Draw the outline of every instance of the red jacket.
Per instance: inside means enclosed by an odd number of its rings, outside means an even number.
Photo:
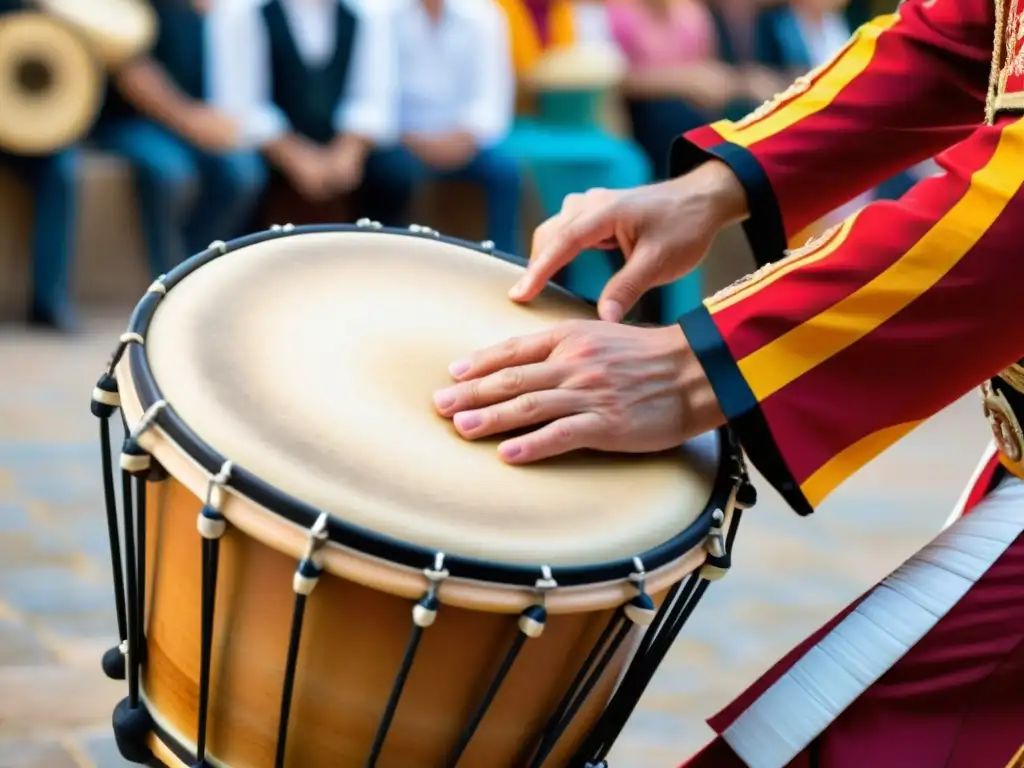
[[[1024,281],[1024,120],[1008,111],[1024,105],[1024,56],[1018,50],[1024,31],[1015,6],[998,26],[992,0],[907,0],[894,15],[879,18],[857,31],[841,55],[741,122],[719,122],[686,134],[673,147],[674,170],[681,174],[713,155],[730,164],[746,188],[751,216],[745,226],[760,263],[776,262],[710,299],[680,320],[751,460],[799,513],[807,514],[843,480],[927,418],[1024,355],[1024,314],[1019,309]],[[943,173],[920,183],[899,202],[876,202],[806,247],[782,256],[787,237],[893,174],[938,153]],[[1003,55],[1003,37],[1014,55]]]

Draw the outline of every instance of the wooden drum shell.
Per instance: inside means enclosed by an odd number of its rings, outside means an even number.
[[[372,742],[408,640],[412,602],[325,573],[308,601],[294,689],[287,764],[312,767],[362,766]],[[280,701],[294,598],[291,586],[296,561],[230,526],[221,541],[212,663],[208,741],[211,757],[232,768],[261,768],[273,765]],[[146,661],[142,668],[144,694],[157,725],[191,751],[195,749],[199,669],[202,540],[194,525],[202,503],[176,479],[148,484]],[[442,766],[516,633],[517,616],[442,606],[435,624],[425,632],[379,766]],[[459,765],[493,768],[523,766],[544,725],[615,610],[610,609],[552,616],[542,636],[528,641]],[[564,765],[599,714],[631,649],[626,643],[545,765]]]
[[[258,484],[244,479],[251,469],[242,446],[213,454],[189,432],[176,405],[187,399],[184,390],[158,387],[148,361],[163,356],[165,383],[187,355],[170,355],[148,324],[167,293],[186,277],[180,271],[153,285],[138,306],[113,360],[117,392],[97,386],[93,402],[119,406],[131,435],[121,459],[127,469],[138,451],[162,470],[145,482],[144,601],[128,594],[128,637],[136,637],[140,604],[144,651],[128,656],[130,691],[140,670],[143,708],[156,724],[147,742],[155,757],[171,767],[195,764],[200,721],[204,551],[218,551],[205,736],[207,763],[230,768],[269,768],[274,765],[297,604],[296,568],[309,551],[311,532],[333,513],[335,521],[351,519],[353,503],[334,490],[309,512],[289,510],[288,501],[262,495]],[[448,552],[448,574],[438,585],[436,620],[424,628],[378,761],[379,767],[446,766],[517,638],[524,643],[457,765],[461,768],[520,768],[527,765],[545,727],[614,617],[629,602],[646,593],[659,607],[671,588],[690,575],[728,567],[719,553],[704,571],[712,517],[720,531],[732,531],[736,496],[745,472],[725,461],[723,435],[715,439],[720,462],[713,483],[701,459],[699,478],[678,486],[689,490],[688,525],[668,555],[638,556],[587,580],[556,566],[538,583],[532,571],[507,577],[471,570],[444,544],[431,545],[425,553]],[[426,594],[436,597],[422,561],[359,543],[351,531],[333,534],[317,551],[318,582],[305,601],[287,735],[285,765],[304,768],[365,766],[415,631],[413,608]],[[637,645],[640,630],[629,623],[629,633],[544,763],[544,767],[566,766],[600,717]],[[541,635],[527,639],[519,624],[521,610],[537,608],[543,589],[546,618]],[[196,522],[210,523],[212,513],[225,533],[200,526],[211,539],[203,539]],[[393,243],[411,249],[413,239],[392,233]],[[381,506],[372,506],[371,528],[381,522]],[[422,242],[436,244],[434,235],[422,235]],[[301,263],[291,251],[289,266]],[[408,503],[420,510],[418,495]]]

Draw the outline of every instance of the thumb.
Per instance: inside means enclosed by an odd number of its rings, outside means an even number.
[[[660,271],[660,261],[653,248],[637,248],[621,269],[611,277],[601,294],[598,304],[598,312],[601,319],[612,322],[621,322],[626,313],[636,304],[644,293],[655,285]]]

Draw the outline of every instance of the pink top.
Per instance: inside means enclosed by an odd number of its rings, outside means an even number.
[[[708,60],[715,55],[716,33],[711,13],[697,0],[682,0],[672,3],[667,22],[662,16],[651,12],[642,0],[608,0],[608,14],[611,30],[618,44],[634,69],[656,68],[685,65]]]

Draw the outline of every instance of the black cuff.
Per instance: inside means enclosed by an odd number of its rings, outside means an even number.
[[[795,512],[803,516],[811,514],[814,510],[795,481],[775,442],[769,426],[755,397],[740,371],[732,355],[706,307],[702,305],[680,317],[678,322],[700,362],[732,430],[751,462],[782,496]]]
[[[669,169],[673,177],[685,174],[713,157],[725,162],[735,174],[745,189],[750,216],[742,225],[759,268],[783,258],[788,245],[782,218],[776,197],[767,175],[752,153],[747,149],[725,142],[707,149],[699,147],[681,135],[674,140],[670,150]]]

